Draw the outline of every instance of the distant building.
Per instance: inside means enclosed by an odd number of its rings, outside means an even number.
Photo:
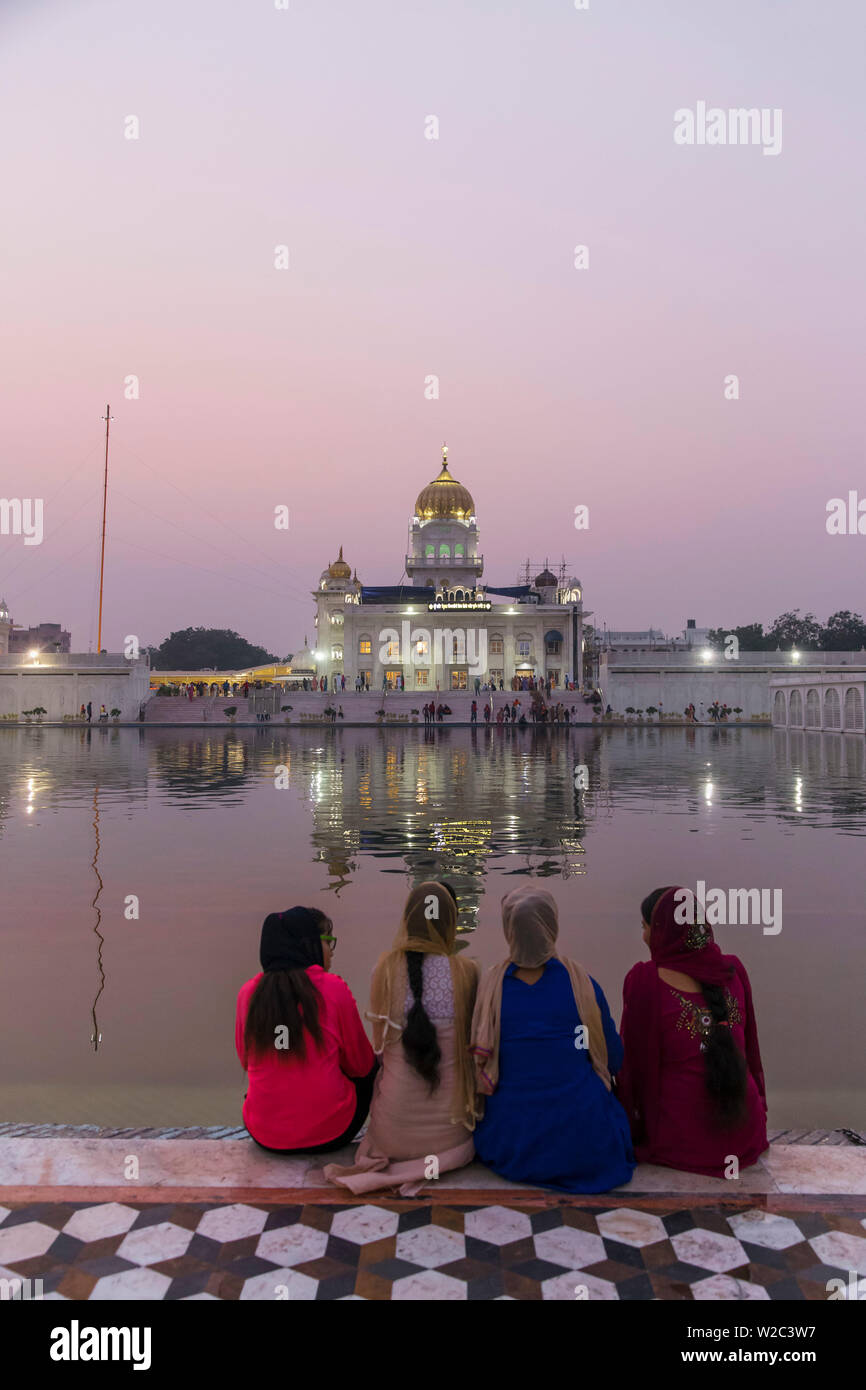
[[[673,637],[659,629],[635,630],[614,630],[603,627],[598,633],[599,650],[612,652],[675,651],[686,651],[707,646],[709,629],[697,627],[695,618],[687,618],[685,627],[679,636]]]
[[[316,648],[300,654],[293,664],[328,677],[331,689],[341,676],[374,689],[399,689],[425,695],[451,690],[472,689],[476,680],[510,689],[531,678],[562,688],[567,680],[582,685],[584,674],[584,622],[590,615],[584,608],[580,580],[552,573],[546,566],[528,583],[504,586],[485,581],[474,500],[466,487],[450,474],[445,448],[440,472],[418,495],[409,524],[408,545],[402,564],[407,583],[363,585],[341,553],[322,573],[313,596],[316,603]]]
[[[0,656],[8,654],[9,648],[9,639],[12,628],[12,623],[7,604],[5,598],[0,598]]]
[[[71,633],[62,629],[60,623],[42,623],[37,626],[28,628],[20,628],[12,627],[8,640],[8,654],[22,654],[32,651],[43,653],[69,653],[71,649]],[[5,601],[0,609],[0,615],[5,607]]]

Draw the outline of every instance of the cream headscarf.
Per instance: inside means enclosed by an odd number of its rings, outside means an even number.
[[[470,1048],[475,1064],[477,1090],[481,1096],[493,1094],[498,1083],[502,988],[505,974],[510,964],[529,969],[539,967],[552,958],[560,959],[569,973],[580,1021],[588,1029],[590,1061],[609,1091],[612,1085],[607,1063],[608,1057],[601,1016],[591,979],[580,963],[558,956],[555,945],[558,934],[557,906],[551,894],[527,884],[513,890],[502,899],[503,928],[510,954],[508,959],[493,967],[485,974],[479,989],[473,1017]]]
[[[454,1000],[457,1070],[451,1118],[453,1123],[474,1127],[475,1107],[475,1073],[468,1049],[470,1024],[478,981],[478,964],[458,953],[456,904],[447,890],[439,883],[426,880],[412,889],[405,904],[401,926],[390,950],[381,956],[374,969],[371,986],[370,1009],[365,1016],[373,1022],[373,1048],[380,1055],[386,1046],[398,1042],[404,1026],[403,1018],[408,979],[406,951],[449,956]]]

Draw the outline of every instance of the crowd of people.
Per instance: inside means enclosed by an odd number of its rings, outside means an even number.
[[[678,922],[681,889],[657,888],[641,904],[641,933],[650,955],[625,976],[621,1028],[616,1028],[603,990],[582,964],[557,952],[558,910],[552,895],[527,883],[501,899],[506,956],[485,974],[461,948],[456,894],[449,884],[427,881],[410,891],[395,940],[373,969],[367,1018],[373,1027],[371,1043],[347,983],[330,971],[337,941],[332,920],[318,909],[299,906],[267,916],[261,932],[261,972],[241,986],[236,1009],[235,1047],[247,1076],[243,1122],[258,1146],[280,1154],[325,1154],[343,1147],[367,1124],[352,1162],[325,1166],[327,1181],[361,1194],[391,1187],[413,1196],[423,1183],[478,1159],[509,1180],[565,1192],[600,1193],[630,1182],[637,1160],[712,1176],[731,1176],[731,1157],[744,1169],[767,1148],[765,1088],[749,979],[739,958],[721,953],[708,924]]]

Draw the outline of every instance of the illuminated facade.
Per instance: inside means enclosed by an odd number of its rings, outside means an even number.
[[[401,689],[422,695],[495,683],[511,690],[515,679],[535,677],[562,689],[566,681],[583,685],[583,631],[586,614],[579,580],[558,578],[545,567],[530,584],[496,587],[485,582],[475,505],[470,492],[449,472],[446,447],[440,473],[419,493],[409,525],[408,544],[404,560],[405,582],[396,586],[364,586],[340,552],[338,558],[323,571],[315,594],[317,638],[313,657],[317,674],[333,680],[343,674],[350,688],[359,677],[371,690]]]

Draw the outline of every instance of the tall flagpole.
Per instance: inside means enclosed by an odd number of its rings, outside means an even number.
[[[102,632],[103,593],[105,543],[107,503],[107,489],[109,444],[110,406],[107,404],[105,420],[106,424],[104,480],[100,575],[97,653],[101,652],[102,648],[101,636]]]

